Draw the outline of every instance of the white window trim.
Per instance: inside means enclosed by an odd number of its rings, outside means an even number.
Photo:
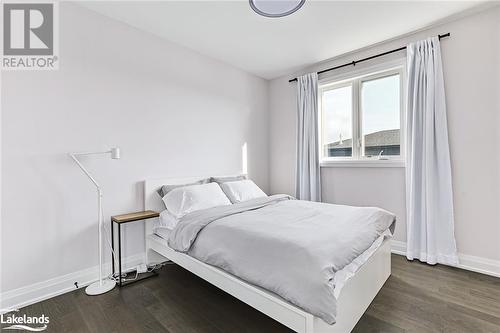
[[[350,168],[379,168],[383,167],[394,168],[405,168],[405,160],[397,158],[399,159],[377,160],[329,160],[320,162],[320,167]]]
[[[354,70],[334,76],[329,76],[319,81],[318,105],[320,112],[318,112],[318,125],[321,130],[319,138],[320,167],[389,167],[404,168],[405,164],[406,142],[405,143],[406,127],[406,62],[404,57],[396,60]],[[327,158],[323,158],[322,135],[323,131],[322,112],[322,95],[323,91],[346,86],[354,80],[353,85],[353,95],[358,94],[361,90],[354,86],[362,82],[379,77],[382,73],[387,75],[399,73],[401,78],[400,83],[401,100],[400,111],[400,135],[401,139],[400,156],[385,156],[384,159],[379,159],[356,156],[359,154],[358,149],[353,149],[353,156],[345,158],[341,157]],[[353,97],[353,109],[360,111],[358,112],[353,112],[353,131],[353,138],[359,138],[353,141],[359,141],[360,136],[359,129],[361,123],[358,118],[362,113],[361,106],[358,107],[359,99],[357,95]]]

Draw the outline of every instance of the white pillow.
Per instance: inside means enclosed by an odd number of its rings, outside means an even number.
[[[176,217],[172,215],[169,211],[165,209],[160,213],[159,220],[159,227],[166,228],[170,230],[173,230],[178,223],[179,221]]]
[[[211,208],[217,206],[231,205],[231,203],[217,183],[209,183],[207,184],[187,186],[175,189],[166,194],[162,199],[170,213],[175,217],[179,219],[185,215],[194,211]]]
[[[239,181],[227,182],[220,184],[222,189],[232,203],[237,203],[248,200],[268,196],[251,180],[243,180]]]

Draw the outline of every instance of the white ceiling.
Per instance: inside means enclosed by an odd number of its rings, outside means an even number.
[[[285,75],[305,66],[354,50],[423,28],[444,18],[470,8],[481,3],[476,1],[307,1],[298,12],[283,18],[265,18],[254,13],[249,6],[248,1],[151,1],[113,1],[77,2],[83,6],[211,57],[230,64],[261,77],[269,79]]]

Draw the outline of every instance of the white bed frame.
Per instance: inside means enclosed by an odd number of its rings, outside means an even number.
[[[185,254],[172,250],[167,244],[165,240],[153,233],[154,219],[145,222],[146,248],[146,263],[170,260],[265,314],[293,330],[300,333],[344,333],[351,332],[354,327],[391,274],[391,260],[390,243],[387,239],[347,283],[341,291],[337,305],[337,315],[335,324],[329,325],[321,319],[287,302],[278,296],[263,289],[250,284],[220,269],[203,263]],[[144,181],[144,210],[151,210],[162,211],[164,207],[156,191],[164,184],[183,184],[190,183],[209,177],[190,177],[192,178],[169,179],[153,179]]]

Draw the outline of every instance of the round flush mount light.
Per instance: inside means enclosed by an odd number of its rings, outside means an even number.
[[[260,15],[267,17],[283,17],[291,14],[295,12],[301,8],[305,2],[305,0],[249,0],[250,5],[253,10]]]

